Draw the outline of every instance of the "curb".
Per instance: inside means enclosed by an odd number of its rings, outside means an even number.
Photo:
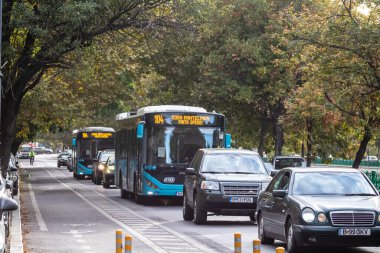
[[[13,211],[11,216],[12,218],[11,222],[9,238],[8,237],[8,242],[10,245],[10,253],[23,253],[24,251],[22,239],[21,218],[20,211],[21,213],[21,208],[20,204],[19,195],[18,196],[14,196],[13,200],[16,200],[19,205],[19,207],[17,210]]]

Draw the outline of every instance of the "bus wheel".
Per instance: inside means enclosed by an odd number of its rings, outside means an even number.
[[[135,177],[134,186],[134,199],[137,204],[142,204],[143,202],[143,196],[139,196],[137,192],[137,188],[136,179]]]
[[[110,186],[106,179],[103,179],[103,188],[110,188]]]

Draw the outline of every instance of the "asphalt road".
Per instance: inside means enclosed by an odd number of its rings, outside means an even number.
[[[158,200],[146,205],[137,205],[133,201],[121,199],[119,189],[105,189],[101,186],[95,185],[89,180],[76,180],[65,167],[57,168],[56,155],[38,155],[33,166],[29,166],[29,160],[22,160],[22,183],[21,196],[24,245],[27,253],[36,252],[71,252],[96,253],[115,252],[115,233],[116,229],[122,229],[124,235],[129,234],[133,236],[133,252],[143,253],[158,252],[182,252],[216,252],[220,253],[233,252],[233,236],[235,232],[241,232],[243,252],[252,252],[252,240],[257,238],[257,226],[251,222],[248,217],[218,216],[209,216],[207,225],[196,225],[191,222],[182,221],[182,207],[180,201]],[[324,253],[335,253],[372,252],[380,253],[380,248],[351,248],[349,249],[323,249]],[[276,241],[274,246],[261,246],[261,253],[274,253],[276,247],[285,247],[284,243]],[[322,252],[319,248],[308,252]]]

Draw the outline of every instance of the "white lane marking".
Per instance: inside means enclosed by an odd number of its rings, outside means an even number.
[[[212,249],[208,248],[203,244],[195,240],[180,233],[165,226],[161,223],[155,221],[151,219],[145,217],[141,215],[129,208],[122,205],[99,192],[94,190],[86,185],[75,181],[71,180],[72,182],[82,186],[104,198],[107,201],[116,205],[125,210],[131,214],[139,218],[148,222],[152,225],[155,225],[160,228],[180,239],[189,243],[190,245],[208,253],[217,253]],[[137,231],[129,226],[128,226],[116,219],[116,224],[122,224],[123,228],[125,226],[131,229],[131,230],[144,238],[146,238],[145,236],[141,234]],[[79,195],[88,202],[95,205],[83,196],[83,195]],[[66,186],[74,192],[79,196],[78,193],[73,190],[68,186]],[[45,170],[51,175],[54,177],[50,172],[51,171]],[[149,241],[154,244],[151,240],[147,238]],[[60,180],[55,177],[58,182]],[[109,216],[109,213],[104,212]],[[103,212],[105,210],[99,209]],[[120,213],[124,213],[121,210]],[[114,218],[111,216],[112,220]],[[156,250],[158,249],[152,248]]]
[[[82,250],[83,249],[86,250],[90,250],[92,248],[89,246],[80,246]]]
[[[83,239],[76,239],[76,242],[81,243],[85,243],[85,240]]]
[[[33,191],[32,186],[29,182],[28,185],[28,186],[32,203],[33,207],[35,211],[37,221],[40,231],[48,231],[47,227],[42,216],[36,200],[35,195]]]
[[[107,218],[120,226],[125,229],[130,233],[138,238],[154,250],[159,253],[168,253],[167,251],[161,248],[156,244],[155,243],[125,224],[114,218],[106,212],[97,206],[82,195],[81,194],[77,192],[69,186],[64,183],[56,177],[49,171],[45,169],[47,173],[61,184],[70,190],[74,193],[84,201],[95,209],[102,214]],[[75,234],[74,237],[76,236]]]
[[[82,235],[80,234],[74,234],[73,236],[76,238],[82,238]]]

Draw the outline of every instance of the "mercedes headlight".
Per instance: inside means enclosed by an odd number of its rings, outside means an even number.
[[[378,214],[378,221],[380,224],[380,211]]]
[[[308,223],[312,223],[315,219],[315,215],[314,211],[310,208],[305,208],[302,212],[302,217],[304,221]]]
[[[202,181],[201,185],[201,189],[206,190],[219,190],[219,182],[209,181]]]
[[[325,223],[327,219],[326,215],[323,213],[319,213],[317,217],[318,221],[321,223]]]

